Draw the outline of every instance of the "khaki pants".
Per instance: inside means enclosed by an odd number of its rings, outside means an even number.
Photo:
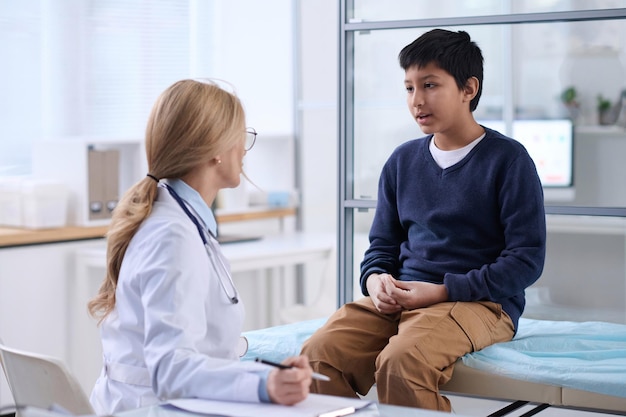
[[[451,378],[455,361],[466,353],[479,350],[491,344],[510,340],[514,334],[512,321],[499,304],[491,302],[445,302],[428,307],[387,315],[377,311],[368,296],[343,306],[303,345],[302,353],[308,355],[313,370],[327,375],[331,378],[330,382],[314,380],[311,388],[312,392],[342,396],[355,397],[357,393],[365,395],[376,382],[379,401],[383,403],[445,411],[451,410],[450,401],[439,393],[439,387]]]

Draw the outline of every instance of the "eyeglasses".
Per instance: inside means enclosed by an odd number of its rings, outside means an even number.
[[[245,151],[249,151],[254,145],[256,140],[257,134],[256,130],[253,128],[247,128],[246,130],[246,134]]]

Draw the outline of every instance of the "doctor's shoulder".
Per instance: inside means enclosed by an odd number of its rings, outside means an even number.
[[[166,241],[170,245],[180,245],[189,240],[189,236],[197,236],[197,231],[194,224],[176,207],[166,204],[155,204],[149,216],[143,222],[136,233],[135,238],[145,241],[149,241],[153,245],[163,245]]]

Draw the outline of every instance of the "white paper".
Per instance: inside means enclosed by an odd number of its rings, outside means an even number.
[[[182,399],[170,400],[168,404],[186,411],[202,414],[237,417],[261,417],[265,416],[278,417],[314,417],[324,413],[348,407],[353,407],[357,410],[366,407],[372,403],[371,401],[349,398],[316,394],[310,394],[305,400],[292,406],[288,406],[265,403],[252,403],[217,401],[202,399]]]

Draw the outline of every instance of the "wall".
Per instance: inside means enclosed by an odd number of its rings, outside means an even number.
[[[274,0],[261,2],[248,0],[226,2],[218,1],[197,3],[199,7],[212,7],[213,20],[210,25],[198,24],[199,29],[206,32],[208,43],[203,45],[209,71],[197,75],[226,80],[231,85],[242,101],[246,111],[247,125],[255,128],[258,133],[256,144],[244,159],[244,168],[254,185],[244,181],[239,188],[224,190],[220,193],[220,204],[227,209],[236,209],[247,205],[251,194],[281,191],[295,192],[294,139],[294,92],[296,81],[294,75],[294,54],[293,17],[295,2],[291,0]]]
[[[297,64],[300,83],[296,105],[297,113],[297,143],[299,154],[297,162],[297,174],[300,180],[301,196],[301,218],[303,230],[337,234],[338,217],[337,211],[338,191],[338,124],[337,120],[338,90],[338,35],[339,3],[333,0],[303,1],[298,2],[298,49]],[[307,281],[305,292],[308,303],[322,290],[326,305],[334,306],[336,297],[336,267],[331,265],[329,281],[322,286],[317,278],[312,278]],[[320,276],[320,271],[312,271],[311,277]],[[322,312],[329,313],[327,308]]]

